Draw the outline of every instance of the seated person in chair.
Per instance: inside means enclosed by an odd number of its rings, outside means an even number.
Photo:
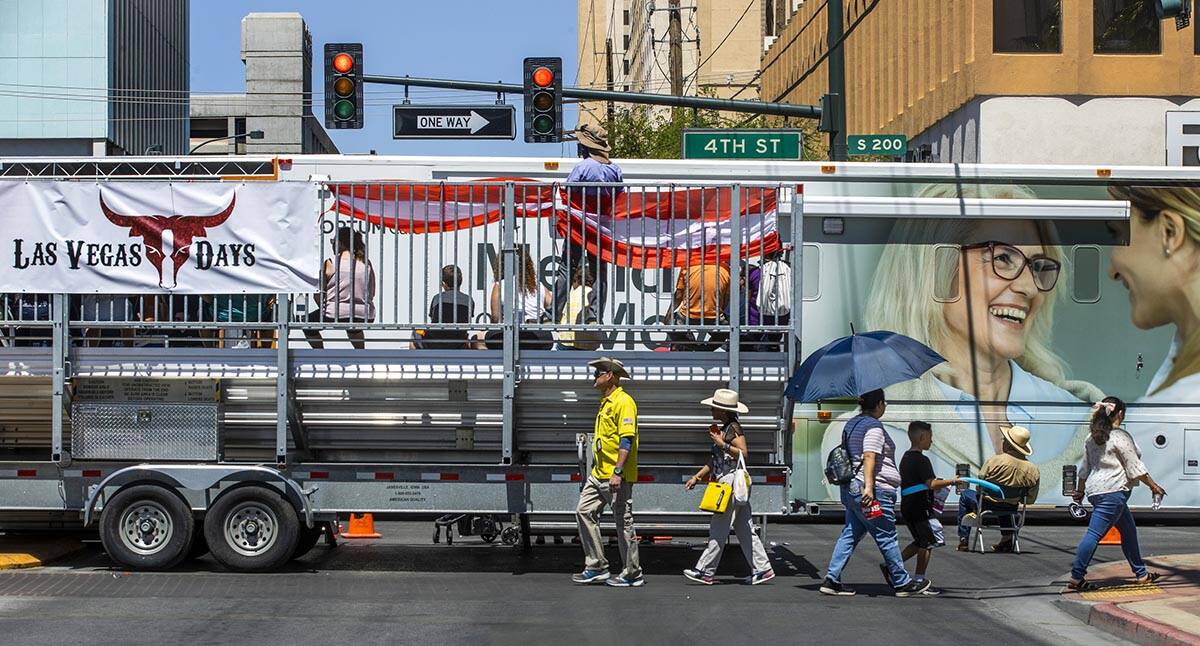
[[[461,291],[463,276],[461,270],[455,265],[446,265],[441,270],[440,283],[441,291],[431,299],[428,315],[430,323],[455,324],[463,324],[470,323],[474,315],[474,300],[467,294]],[[421,349],[436,348],[463,349],[468,347],[468,331],[464,329],[444,329],[425,329],[422,339],[414,343],[414,347]]]
[[[1002,487],[1007,494],[1022,489],[1029,490],[1023,501],[1028,505],[1037,499],[1040,480],[1039,468],[1027,459],[1033,451],[1030,445],[1030,430],[1021,426],[1005,426],[1000,428],[1004,438],[1002,452],[991,457],[983,465],[977,477]],[[1014,521],[1021,502],[1020,497],[999,499],[989,496],[984,496],[982,508],[997,514],[1000,521],[1002,540],[991,548],[995,552],[1012,552],[1015,530]],[[958,510],[958,551],[969,551],[968,541],[971,527],[964,525],[963,520],[968,513],[978,514],[982,509],[976,490],[966,490],[960,496]]]

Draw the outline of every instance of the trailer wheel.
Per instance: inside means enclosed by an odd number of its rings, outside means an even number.
[[[113,560],[126,567],[139,570],[164,570],[173,567],[186,557],[193,543],[194,520],[187,504],[175,493],[157,485],[137,485],[119,491],[105,507],[101,520],[101,539],[106,551]]]
[[[521,531],[516,527],[511,526],[504,528],[501,534],[501,540],[506,545],[512,546],[517,544],[521,538]]]
[[[288,562],[296,550],[300,529],[298,517],[292,505],[273,489],[256,486],[243,486],[231,490],[219,497],[209,510],[204,520],[204,532],[210,550],[216,559],[231,570],[242,572],[261,572],[275,569]]]
[[[324,534],[324,523],[316,522],[311,529],[301,524],[297,544],[292,559],[297,559],[302,557],[312,549]]]

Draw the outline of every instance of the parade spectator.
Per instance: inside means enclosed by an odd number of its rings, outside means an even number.
[[[835,545],[826,576],[820,588],[820,593],[838,596],[853,596],[857,592],[841,581],[842,572],[864,534],[870,533],[885,560],[889,580],[898,598],[922,594],[930,587],[930,581],[913,579],[905,569],[898,544],[895,520],[896,491],[902,481],[894,459],[895,445],[880,420],[887,408],[883,390],[874,390],[859,396],[860,414],[848,421],[843,428],[843,439],[856,470],[855,478],[840,488],[840,497],[845,513],[845,526]]]
[[[987,459],[977,477],[1002,487],[1006,491],[1025,490],[1024,503],[1033,503],[1039,495],[1040,473],[1038,466],[1027,459],[1034,453],[1030,441],[1031,433],[1027,428],[1020,426],[1002,426],[1000,429],[1003,437],[1002,452]],[[1001,541],[990,548],[995,552],[1012,552],[1014,547],[1015,521],[1022,498],[1017,496],[1000,498],[985,496],[981,507],[995,513],[999,519],[1001,531]],[[958,512],[959,551],[969,551],[970,526],[962,523],[968,513],[979,514],[981,506],[977,491],[967,490],[960,494]]]
[[[325,260],[322,273],[322,292],[317,296],[319,309],[309,314],[307,321],[313,323],[373,323],[375,318],[375,305],[376,277],[372,263],[367,259],[367,248],[362,234],[348,227],[340,227],[332,243],[334,258]],[[363,330],[346,329],[353,348],[361,349],[365,347]],[[313,348],[324,348],[320,330],[305,330],[304,334]]]
[[[697,263],[686,267],[680,272],[672,299],[673,325],[712,328],[729,324],[725,314],[728,304],[730,288],[730,274],[727,266],[714,261]],[[672,344],[671,349],[675,351],[688,350],[711,351],[718,349],[728,338],[728,332],[708,329],[706,342],[701,340],[707,331],[699,330],[694,334],[689,331],[671,332],[667,335]]]
[[[566,327],[558,331],[558,348],[565,350],[597,350],[603,341],[603,333],[596,329],[583,329],[598,322],[598,314],[594,308],[593,279],[587,265],[583,264],[574,269],[569,293],[558,323]]]
[[[1090,426],[1091,434],[1085,445],[1085,451],[1074,499],[1078,502],[1086,496],[1093,508],[1088,528],[1078,545],[1067,590],[1081,592],[1096,589],[1095,585],[1084,579],[1100,539],[1114,526],[1119,530],[1122,551],[1139,583],[1152,583],[1160,577],[1158,573],[1149,572],[1141,556],[1136,526],[1128,502],[1132,488],[1140,482],[1148,486],[1157,501],[1167,493],[1150,475],[1141,459],[1141,453],[1131,435],[1121,427],[1125,417],[1126,405],[1118,397],[1107,397],[1094,406]]]
[[[548,320],[551,303],[551,294],[539,284],[536,268],[526,247],[520,247],[516,250],[515,283],[514,290],[518,323],[536,324]],[[494,268],[496,279],[491,287],[489,314],[492,323],[497,324],[503,323],[505,309],[503,280],[506,275],[506,257],[502,255]],[[553,334],[539,330],[521,329],[519,335],[521,348],[545,350],[551,349],[553,342]],[[485,336],[488,349],[501,349],[503,336],[502,330],[491,330]]]
[[[585,570],[572,576],[573,583],[586,584],[602,582],[615,587],[640,587],[645,583],[638,555],[638,543],[633,524],[632,487],[637,480],[638,438],[637,406],[634,400],[620,385],[620,379],[630,376],[619,360],[602,357],[587,364],[595,370],[593,387],[601,393],[600,407],[595,420],[593,449],[593,467],[581,490],[576,512],[580,538],[585,555]],[[617,529],[618,548],[625,567],[619,576],[611,577],[599,528],[599,517],[605,506],[611,507]]]
[[[461,290],[463,276],[461,270],[456,265],[446,265],[440,270],[440,292],[431,299],[428,312],[429,322],[436,324],[469,324],[474,316],[474,303],[472,298]],[[422,348],[450,348],[459,349],[468,347],[468,331],[464,328],[459,329],[433,328],[424,331],[424,337],[416,346]]]
[[[695,567],[684,571],[686,579],[710,586],[715,582],[714,577],[732,526],[751,572],[745,583],[755,585],[771,580],[775,575],[761,540],[751,527],[752,510],[749,503],[736,504],[731,501],[724,512],[713,514],[710,521],[709,540]],[[708,432],[713,444],[710,461],[685,483],[685,489],[692,490],[697,484],[711,480],[719,480],[737,472],[740,456],[743,465],[749,454],[746,438],[737,416],[749,412],[748,407],[739,401],[738,392],[728,389],[718,389],[713,396],[700,402],[710,408],[713,420]]]

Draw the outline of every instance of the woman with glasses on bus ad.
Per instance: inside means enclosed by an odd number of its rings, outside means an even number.
[[[887,388],[888,400],[895,403],[892,425],[912,417],[931,420],[937,429],[930,456],[939,472],[954,472],[956,465],[967,464],[975,474],[986,459],[1002,450],[1001,426],[1018,425],[1029,428],[1039,452],[1031,458],[1040,467],[1043,491],[1057,490],[1063,464],[1075,464],[1081,456],[1089,405],[1103,395],[1089,383],[1067,380],[1064,362],[1051,350],[1051,333],[1058,285],[1063,271],[1063,254],[1049,225],[1036,222],[912,219],[897,223],[875,272],[865,311],[867,328],[899,332],[927,344],[948,360],[918,379]],[[952,198],[1034,199],[1033,193],[1021,186],[990,185],[938,186],[925,187],[917,197]],[[832,424],[823,442],[832,448],[841,426]]]

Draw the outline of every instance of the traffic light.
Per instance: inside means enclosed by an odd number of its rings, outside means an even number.
[[[363,94],[362,81],[363,49],[361,43],[326,43],[324,50],[325,101],[325,127],[331,129],[361,129],[363,125]]]
[[[532,57],[524,59],[523,83],[524,97],[524,141],[528,143],[557,143],[563,140],[562,113],[562,84],[561,79],[562,59],[557,57]]]

